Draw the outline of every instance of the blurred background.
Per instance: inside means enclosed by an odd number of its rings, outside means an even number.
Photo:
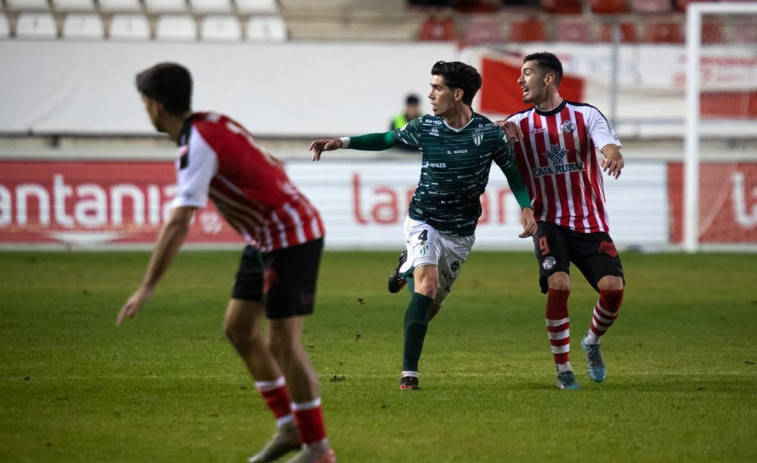
[[[346,150],[327,154],[321,163],[312,165],[307,148],[311,138],[386,131],[430,108],[426,98],[431,66],[438,60],[462,60],[478,68],[485,81],[473,109],[497,120],[525,108],[516,81],[524,54],[544,50],[556,53],[564,64],[563,97],[596,105],[612,123],[623,143],[627,166],[620,180],[605,179],[613,235],[620,247],[646,250],[757,249],[757,4],[753,2],[696,2],[681,0],[133,0],[1,0],[0,23],[0,247],[47,249],[146,247],[153,241],[173,196],[175,146],[151,127],[133,82],[136,73],[162,60],[185,64],[194,75],[194,109],[224,112],[245,125],[274,155],[284,160],[293,179],[324,213],[330,249],[401,249],[401,225],[419,173],[420,154],[405,150],[371,153]],[[503,175],[495,169],[485,197],[476,247],[492,249],[530,249],[531,243],[518,239],[518,210]],[[188,242],[194,247],[239,247],[240,241],[210,205],[198,213]],[[685,194],[685,175],[695,180],[694,196]],[[700,57],[692,69],[692,52]]]

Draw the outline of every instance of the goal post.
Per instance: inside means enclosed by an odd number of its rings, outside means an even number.
[[[728,115],[723,115],[721,121],[702,123],[703,59],[703,41],[704,17],[736,18],[740,20],[745,16],[757,17],[757,3],[735,3],[720,2],[716,3],[689,3],[686,15],[686,107],[683,174],[683,249],[687,252],[697,252],[701,246],[702,217],[700,217],[701,185],[700,176],[702,141],[704,131],[708,136],[723,137],[757,137],[757,114],[752,115],[749,108],[743,120],[731,121]],[[719,129],[707,130],[713,125],[717,127],[728,127],[732,135],[722,134],[711,135]],[[749,43],[744,45],[752,48],[751,59],[757,60],[756,43]],[[757,82],[752,82],[755,88],[747,90],[747,99],[752,91],[757,95]],[[724,41],[714,46],[724,47],[729,44]],[[723,104],[727,105],[729,100],[724,99]]]

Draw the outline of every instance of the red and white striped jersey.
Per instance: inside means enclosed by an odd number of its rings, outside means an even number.
[[[228,117],[214,113],[195,113],[186,120],[179,139],[179,154],[176,164],[178,174],[177,193],[173,203],[174,207],[204,207],[209,197],[228,223],[240,233],[248,243],[265,252],[295,246],[324,236],[325,230],[319,213],[289,179],[281,162],[269,154],[246,129]]]
[[[602,147],[609,144],[621,145],[617,137],[600,111],[591,105],[564,101],[558,107],[550,111],[540,111],[534,107],[511,116],[507,119],[519,125],[524,135],[523,141],[515,143],[515,159],[531,195],[536,221],[553,223],[581,233],[609,232],[609,222],[606,210],[602,173],[598,154]]]

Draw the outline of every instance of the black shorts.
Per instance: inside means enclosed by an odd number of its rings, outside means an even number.
[[[250,301],[263,301],[266,309],[267,318],[278,319],[311,314],[314,306],[316,284],[323,245],[323,238],[303,244],[266,253],[261,252],[250,246],[245,248],[232,292],[232,298]]]
[[[608,233],[600,232],[584,234],[576,232],[568,228],[549,223],[539,222],[537,231],[534,237],[535,251],[540,270],[540,277],[539,282],[543,293],[547,293],[548,289],[547,278],[557,272],[564,272],[569,273],[570,262],[575,264],[595,290],[600,279],[605,276],[616,276],[624,278],[622,265],[614,243]]]

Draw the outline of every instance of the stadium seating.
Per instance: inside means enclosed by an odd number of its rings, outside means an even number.
[[[95,4],[93,0],[52,0],[53,6],[55,10],[65,12],[96,12]]]
[[[543,10],[550,13],[563,14],[581,14],[583,9],[583,4],[582,0],[541,0],[541,5]]]
[[[279,16],[254,16],[249,18],[246,24],[246,39],[249,41],[286,41],[288,38],[288,31],[284,20]]]
[[[648,43],[673,44],[684,43],[684,36],[680,23],[669,21],[663,22],[649,22],[645,24],[644,35],[644,41]]]
[[[49,10],[49,5],[47,0],[6,0],[6,4],[9,9],[13,11],[33,11],[40,12]]]
[[[126,41],[145,41],[150,39],[150,27],[147,18],[141,14],[114,14],[111,18],[109,26],[109,36],[111,40]]]
[[[497,16],[485,15],[477,15],[472,17],[468,23],[465,36],[465,43],[469,45],[503,42],[507,39],[504,31],[502,22]]]
[[[757,21],[752,19],[742,19],[734,24],[733,38],[735,42],[742,43],[757,43]]]
[[[672,4],[670,0],[630,0],[631,8],[632,11],[638,13],[667,13],[672,11]]]
[[[62,37],[68,40],[99,40],[104,38],[104,27],[100,15],[93,13],[70,13],[65,16],[63,24]]]
[[[232,6],[230,0],[190,0],[190,5],[193,12],[201,14],[212,13],[214,14],[223,13],[227,14],[232,12]]]
[[[723,43],[725,35],[724,30],[723,24],[716,20],[709,20],[705,19],[702,24],[702,28],[701,37],[702,43],[708,44],[712,44]]]
[[[0,12],[0,39],[5,39],[10,37],[10,29],[7,17],[4,12]]]
[[[546,30],[543,22],[533,17],[532,17],[524,21],[512,22],[509,36],[509,40],[515,42],[538,42],[547,40]]]
[[[594,37],[591,23],[590,22],[580,19],[561,19],[556,22],[555,27],[555,40],[565,42],[581,42],[586,43],[593,42]]]
[[[620,35],[621,33],[620,42],[623,43],[634,43],[638,42],[638,35],[635,23],[627,22],[622,22],[620,25]],[[612,42],[612,33],[613,23],[603,22],[601,26],[600,39],[601,42]]]
[[[142,10],[142,6],[139,0],[99,0],[99,4],[102,11],[107,12],[116,12],[120,13],[129,12],[139,12]]]
[[[276,0],[235,0],[238,12],[245,14],[275,14],[279,12],[279,8]]]
[[[242,37],[242,32],[240,23],[237,17],[232,15],[208,15],[202,19],[200,30],[200,36],[202,40],[207,41],[215,41],[213,42],[224,41],[229,42],[240,41]]]
[[[589,0],[589,5],[592,12],[596,14],[620,14],[627,13],[629,9],[627,0]]]
[[[155,25],[156,29],[155,36],[156,40],[165,41],[193,41],[197,40],[197,27],[194,18],[189,15],[182,15],[167,14],[158,17]]]
[[[54,16],[50,13],[38,13],[24,12],[19,14],[16,26],[16,35],[18,38],[31,39],[55,39],[57,36],[57,30]]]
[[[186,13],[188,10],[188,6],[185,0],[144,0],[146,9],[148,13]]]

